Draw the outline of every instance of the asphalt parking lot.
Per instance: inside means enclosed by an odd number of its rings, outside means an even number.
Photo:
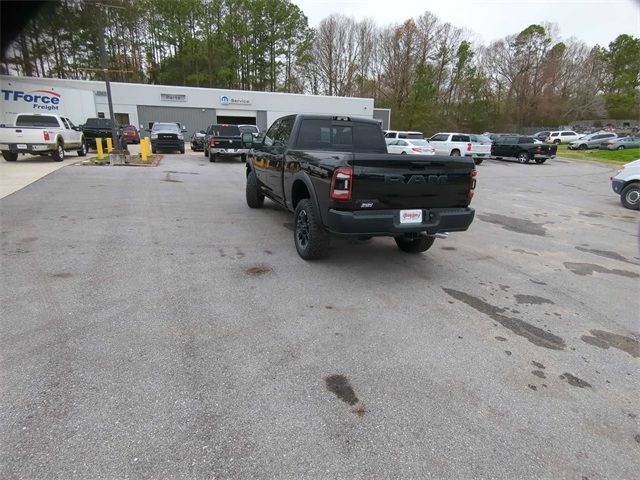
[[[0,478],[402,478],[636,478],[640,467],[640,349],[640,259],[638,237],[640,213],[622,208],[608,181],[615,168],[558,159],[539,166],[487,160],[479,168],[475,221],[468,232],[453,234],[422,255],[402,254],[390,238],[363,242],[335,239],[329,259],[308,264],[296,255],[292,237],[292,216],[268,201],[263,210],[250,210],[244,202],[244,164],[231,160],[211,164],[199,153],[166,156],[157,168],[67,166],[0,200],[2,267],[0,338]]]

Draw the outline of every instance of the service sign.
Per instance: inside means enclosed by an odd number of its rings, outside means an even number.
[[[52,90],[44,89],[32,90],[28,91],[8,89],[2,89],[0,92],[4,102],[15,102],[29,105],[34,110],[55,111],[59,111],[62,101],[62,94]]]
[[[227,95],[220,95],[220,105],[251,105],[252,103],[251,99],[239,97],[235,97]]]

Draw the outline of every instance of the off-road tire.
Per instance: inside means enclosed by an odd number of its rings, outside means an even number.
[[[210,152],[209,155],[209,160],[211,163],[215,163],[217,159],[217,156],[214,154]]]
[[[547,159],[545,158],[538,158],[540,159],[535,159],[535,163],[537,164],[541,164],[545,163]]]
[[[255,173],[251,170],[247,176],[246,183],[246,199],[247,205],[251,208],[262,208],[264,204],[264,195],[260,193],[257,183],[257,179]]]
[[[306,260],[313,260],[322,258],[327,256],[329,248],[330,238],[329,233],[325,230],[315,212],[313,204],[309,198],[300,200],[296,207],[294,217],[294,242],[298,253],[300,257]]]
[[[421,253],[428,250],[433,244],[436,237],[423,235],[416,238],[394,237],[396,243],[399,249],[407,253]]]
[[[457,149],[455,149],[451,151],[450,156],[460,156],[460,151]]]
[[[77,156],[82,157],[86,156],[88,151],[86,145],[85,141],[86,140],[82,139],[81,143],[81,147],[78,151],[77,149]]]
[[[61,143],[57,143],[56,148],[53,153],[52,157],[55,162],[60,162],[64,160],[65,153],[63,145]]]
[[[12,162],[17,161],[18,155],[18,153],[14,152],[6,151],[2,151],[2,155],[5,160],[9,162]]]
[[[482,164],[483,160],[482,158],[474,158],[474,163],[475,165],[479,165]]]

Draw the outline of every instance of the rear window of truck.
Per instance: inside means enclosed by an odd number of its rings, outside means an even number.
[[[22,127],[59,127],[60,125],[58,121],[55,117],[48,116],[30,115],[21,115],[17,117],[15,126]]]
[[[239,127],[235,125],[212,125],[209,130],[209,134],[218,137],[237,137],[241,136],[241,133]]]
[[[85,127],[102,129],[100,128],[111,128],[112,123],[110,119],[91,118],[86,120]]]
[[[386,144],[383,138],[379,125],[371,123],[359,122],[353,122],[345,124],[339,123],[334,123],[330,120],[312,119],[302,120],[295,145],[297,149],[340,151],[353,151],[367,153],[387,153]]]

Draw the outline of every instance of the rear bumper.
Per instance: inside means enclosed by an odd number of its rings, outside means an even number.
[[[210,147],[209,150],[212,153],[216,155],[229,156],[239,156],[248,153],[249,149],[230,149],[218,148]]]
[[[473,208],[443,208],[423,209],[423,222],[419,224],[400,224],[400,210],[352,211],[341,211],[330,209],[327,214],[327,229],[335,233],[349,235],[395,236],[407,233],[419,233],[423,232],[429,235],[445,232],[466,231],[474,219],[475,212]]]
[[[14,153],[41,153],[53,151],[55,150],[57,145],[55,143],[51,144],[27,144],[12,143],[8,144],[0,144],[0,150],[7,151]]]

